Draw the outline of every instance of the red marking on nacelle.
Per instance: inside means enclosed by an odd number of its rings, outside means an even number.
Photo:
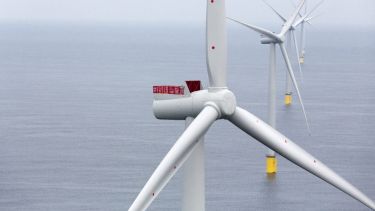
[[[153,93],[156,94],[171,94],[180,95],[184,95],[184,87],[182,86],[153,86]]]
[[[190,92],[190,93],[201,90],[201,81],[197,80],[189,80],[191,81],[186,81],[187,86]]]
[[[215,48],[215,46],[212,46],[211,49],[214,50]]]
[[[211,3],[214,3],[214,0],[211,0]]]

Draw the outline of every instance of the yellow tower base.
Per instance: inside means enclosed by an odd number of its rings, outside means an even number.
[[[285,105],[290,105],[292,102],[292,95],[290,94],[285,94],[285,96],[284,101]]]
[[[304,57],[300,57],[299,59],[299,63],[302,64],[304,63]]]
[[[266,159],[266,173],[269,174],[276,173],[277,171],[277,160],[275,156],[267,156]]]

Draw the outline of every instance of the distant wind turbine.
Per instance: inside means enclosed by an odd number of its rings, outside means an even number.
[[[291,47],[292,40],[293,40],[295,48],[296,56],[300,74],[301,76],[301,80],[303,79],[303,75],[301,66],[304,62],[305,48],[305,36],[306,38],[305,29],[305,23],[306,23],[310,24],[309,20],[310,20],[315,17],[310,16],[324,1],[325,0],[321,0],[310,12],[307,13],[307,0],[305,3],[304,11],[305,9],[304,15],[302,15],[299,10],[298,16],[299,14],[299,19],[296,19],[294,23],[292,25],[289,30],[288,37],[288,44],[289,50]],[[289,106],[292,102],[292,82],[291,78],[287,75],[286,77],[286,81],[285,98],[284,103]],[[273,10],[273,11],[283,22],[287,21],[285,17],[273,7],[268,3],[264,0],[263,1],[264,3]],[[295,36],[295,31],[300,24],[301,28],[301,52],[299,49],[296,34]],[[296,4],[294,6],[297,8]]]
[[[287,20],[285,17],[285,23],[284,23],[280,33],[278,34],[254,25],[246,24],[237,20],[228,17],[228,19],[238,23],[259,33],[264,36],[261,40],[262,44],[270,44],[269,83],[269,98],[268,102],[269,110],[268,108],[269,121],[268,123],[275,128],[276,124],[276,56],[275,45],[278,44],[279,45],[288,71],[287,74],[287,78],[290,78],[297,92],[300,101],[306,124],[309,134],[310,132],[309,123],[308,125],[307,117],[302,99],[294,74],[284,43],[286,38],[286,34],[290,31],[297,16],[304,3],[304,0],[301,0],[298,6],[293,13]],[[273,150],[268,150],[266,157],[266,173],[276,173],[277,169],[277,165],[276,154]]]
[[[302,64],[304,63],[305,53],[305,46],[306,38],[305,25],[306,23],[310,25],[312,25],[309,20],[311,20],[317,17],[318,16],[311,16],[311,14],[325,1],[323,0],[322,0],[316,4],[313,8],[313,9],[308,12],[307,11],[307,0],[306,1],[304,9],[304,14],[299,13],[299,17],[300,17],[293,25],[292,29],[295,30],[299,25],[301,26],[300,45],[301,47],[299,52],[298,50],[296,38],[294,41],[296,48],[299,60],[299,63]],[[263,0],[275,13],[281,20],[284,20],[284,17],[275,9],[264,0]],[[296,8],[296,6],[292,0],[291,3],[295,6]],[[294,33],[293,35],[295,37],[296,37]]]
[[[310,20],[317,17],[318,16],[311,16],[311,14],[325,1],[323,0],[316,4],[315,6],[311,11],[307,13],[307,4],[305,7],[305,15],[302,16],[300,13],[301,19],[301,50],[299,54],[299,63],[303,64],[304,62],[305,54],[306,36],[305,27],[305,23],[307,23],[310,25],[311,25]]]

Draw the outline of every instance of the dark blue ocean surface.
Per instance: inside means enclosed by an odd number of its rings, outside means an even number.
[[[162,121],[154,118],[152,112],[152,84],[182,84],[184,80],[199,79],[207,86],[205,51],[205,26],[165,26],[105,25],[2,24],[0,28],[0,210],[14,211],[67,210],[74,211],[91,210],[127,210],[149,177],[184,129],[184,121]],[[286,107],[282,104],[285,81],[285,69],[278,50],[278,89],[277,128],[309,152],[314,155],[375,200],[375,40],[375,31],[309,28],[307,36],[306,59],[303,68],[304,77],[301,89],[312,130],[312,136],[308,136],[301,109],[295,96],[293,106]],[[365,206],[333,187],[311,175],[283,158],[279,158],[279,171],[276,178],[270,179],[265,174],[265,147],[223,119],[215,123],[206,136],[206,188],[207,210],[368,210]],[[228,30],[229,41],[228,84],[237,96],[238,104],[266,121],[267,115],[268,46],[260,45],[258,35],[246,29],[231,24]],[[151,206],[150,210],[179,210],[181,193],[181,174],[178,172]],[[292,59],[296,61],[295,55],[290,52]]]

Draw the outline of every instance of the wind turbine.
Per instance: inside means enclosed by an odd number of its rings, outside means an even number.
[[[307,15],[301,16],[300,12],[301,8],[298,13],[300,17],[300,18],[296,20],[295,21],[291,26],[287,34],[288,40],[288,49],[291,50],[292,40],[294,41],[295,51],[297,55],[297,61],[301,78],[302,79],[303,78],[302,69],[299,60],[299,51],[298,47],[297,38],[294,31],[295,31],[297,27],[301,24],[303,24],[303,21],[306,19]],[[287,76],[287,86],[286,91],[285,104],[287,105],[291,104],[292,100],[291,95],[291,82],[290,77]],[[287,22],[287,18],[286,18],[282,15],[274,8],[267,2],[264,0],[263,1],[270,9],[274,11],[274,12],[283,22],[283,23]],[[306,2],[308,1],[305,1],[305,11],[306,9]],[[288,94],[291,96],[287,97],[287,95]]]
[[[300,51],[298,50],[296,38],[296,37],[293,31],[294,41],[296,48],[297,55],[299,59],[299,63],[302,64],[304,63],[305,47],[306,34],[305,29],[305,23],[312,25],[309,21],[313,19],[315,17],[310,15],[325,1],[323,0],[322,0],[313,7],[313,9],[308,12],[307,11],[307,0],[306,1],[304,9],[304,14],[303,16],[300,12],[299,14],[299,18],[300,17],[293,25],[292,29],[295,30],[299,24],[300,25],[301,25],[300,45],[301,45]],[[281,20],[285,19],[279,12],[266,2],[263,0],[277,15]],[[291,1],[291,2],[296,8],[296,5]]]
[[[301,96],[294,74],[287,52],[285,48],[284,43],[287,34],[291,29],[298,14],[304,3],[304,0],[301,0],[300,3],[293,13],[288,19],[284,18],[285,21],[282,28],[280,33],[276,34],[268,30],[252,25],[243,23],[231,18],[227,18],[257,32],[264,36],[261,40],[262,44],[270,44],[269,79],[268,116],[269,120],[268,122],[272,127],[276,128],[276,54],[275,45],[278,44],[279,45],[285,62],[287,67],[287,90],[290,89],[286,94],[285,102],[291,103],[291,86],[289,89],[289,82],[292,82],[297,92],[304,116],[308,131],[310,134],[310,130],[305,110]],[[272,150],[268,150],[266,157],[266,173],[277,173],[277,164],[276,153]],[[290,45],[290,42],[287,43]]]
[[[291,26],[287,35],[288,42],[287,43],[289,51],[291,49],[292,41],[294,42],[295,49],[298,67],[299,67],[299,70],[302,80],[303,76],[302,71],[301,64],[304,63],[305,45],[305,35],[304,24],[309,22],[313,17],[309,16],[323,3],[324,0],[322,0],[309,12],[307,14],[307,10],[306,1],[305,4],[305,14],[303,15],[302,16],[300,12],[298,13],[299,17]],[[285,96],[284,101],[285,105],[290,105],[292,102],[292,80],[287,73],[286,78],[286,85]],[[263,1],[264,3],[273,10],[273,11],[284,23],[287,22],[287,18],[286,18],[268,3],[264,0]],[[301,52],[300,51],[298,45],[297,38],[295,32],[296,28],[300,25],[301,25],[301,47],[302,45]],[[294,7],[298,8],[295,4]]]
[[[304,16],[300,15],[301,17],[301,50],[299,53],[299,63],[303,64],[304,63],[305,51],[306,33],[305,30],[305,23],[311,24],[312,23],[308,22],[314,18],[314,16],[310,16],[314,10],[315,10],[325,1],[323,0],[316,5],[315,6],[308,14],[307,11],[307,5],[305,5],[305,14]]]
[[[172,94],[166,94],[169,99],[154,99],[153,108],[155,116],[160,119],[165,119],[184,120],[191,117],[195,118],[178,139],[174,145],[160,163],[132,204],[128,211],[141,211],[146,210],[177,171],[184,163],[202,140],[200,139],[217,119],[226,119],[245,132],[263,144],[277,152],[289,160],[356,199],[370,208],[375,209],[375,203],[360,191],[317,159],[295,144],[289,139],[273,128],[249,112],[237,106],[236,97],[227,87],[226,74],[226,65],[227,53],[226,38],[225,15],[225,0],[207,0],[207,32],[206,36],[207,64],[207,69],[210,87],[208,89],[191,92],[188,96],[175,96]],[[171,93],[176,93],[174,86]],[[170,93],[169,90],[164,93]]]

